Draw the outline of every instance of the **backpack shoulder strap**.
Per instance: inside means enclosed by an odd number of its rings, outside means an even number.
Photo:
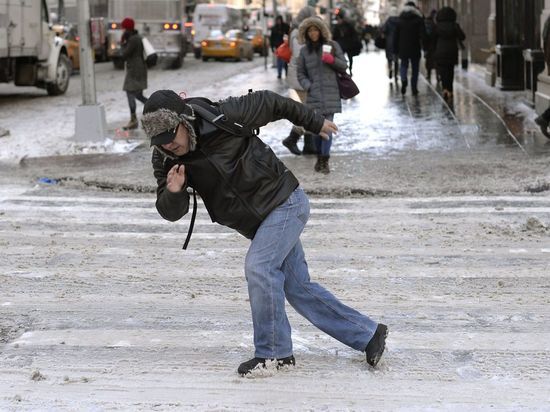
[[[235,122],[228,121],[224,114],[220,112],[216,105],[209,100],[204,98],[193,98],[187,102],[200,117],[217,128],[221,129],[233,135],[243,137],[251,137],[257,134],[253,130],[245,126]]]

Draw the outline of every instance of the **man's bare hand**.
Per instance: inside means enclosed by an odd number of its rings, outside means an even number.
[[[338,128],[335,123],[329,120],[325,119],[323,125],[323,126],[319,134],[323,139],[328,140],[329,138],[329,133],[335,134],[338,130]]]
[[[174,165],[168,173],[167,178],[167,189],[171,192],[176,193],[181,191],[185,184],[186,180],[185,169],[185,165]]]

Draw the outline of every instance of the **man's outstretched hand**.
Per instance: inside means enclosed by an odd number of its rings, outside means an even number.
[[[329,120],[325,119],[323,125],[323,126],[319,134],[323,139],[328,140],[329,138],[328,134],[331,133],[335,134],[338,130],[338,128],[335,123]]]
[[[174,165],[168,173],[167,178],[167,189],[171,192],[175,193],[180,192],[183,188],[186,182],[185,167],[184,165]]]

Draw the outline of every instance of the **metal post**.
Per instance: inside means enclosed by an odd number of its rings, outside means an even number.
[[[267,70],[268,66],[268,59],[269,49],[267,45],[268,36],[267,33],[267,26],[266,5],[266,0],[262,0],[262,27],[263,39],[264,69]]]
[[[94,141],[103,140],[106,135],[106,127],[104,107],[97,103],[96,96],[95,77],[92,54],[90,30],[90,12],[88,0],[79,0],[78,5],[80,45],[80,65],[82,101],[82,105],[78,106],[76,110],[75,131],[75,139],[81,141]]]

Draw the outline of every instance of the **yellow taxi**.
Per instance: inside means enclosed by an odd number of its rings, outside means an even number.
[[[207,38],[201,42],[201,50],[202,60],[206,61],[211,58],[220,59],[231,58],[240,61],[244,58],[252,61],[254,53],[252,42],[248,40],[242,31],[237,29],[227,31],[225,34],[220,30],[212,30]]]
[[[260,54],[260,56],[266,56],[269,48],[269,42],[267,37],[268,36],[264,37],[261,27],[251,27],[246,33],[246,38],[252,42],[254,52]],[[265,40],[265,46],[263,45]]]
[[[74,26],[70,26],[58,24],[52,26],[52,30],[53,30],[62,38],[67,51],[68,56],[71,62],[73,70],[80,70],[80,47],[79,42],[80,38],[78,35],[77,28]],[[95,57],[94,50],[92,52]]]

